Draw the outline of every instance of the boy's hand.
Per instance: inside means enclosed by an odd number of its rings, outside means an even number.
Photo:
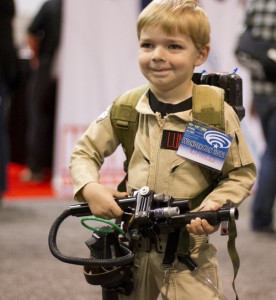
[[[83,196],[87,202],[91,211],[94,216],[106,219],[111,219],[119,217],[124,213],[114,199],[115,198],[122,198],[127,196],[127,193],[119,192],[110,188],[105,187],[97,182],[91,182],[84,187],[82,192]]]
[[[196,234],[194,235],[210,234],[218,230],[220,225],[220,224],[213,226],[209,224],[206,220],[198,218],[196,218],[189,223],[191,224],[187,224],[186,227],[189,233]],[[204,207],[201,211],[216,211],[221,208],[221,205],[217,203],[212,201],[208,201]]]

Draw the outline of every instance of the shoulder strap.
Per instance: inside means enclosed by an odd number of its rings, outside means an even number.
[[[195,85],[193,92],[193,118],[207,124],[215,127],[220,130],[225,131],[225,124],[224,105],[225,91],[222,89],[215,86],[203,85]],[[233,267],[234,275],[232,285],[234,291],[236,296],[236,300],[239,300],[235,285],[235,280],[239,269],[240,263],[239,257],[238,253],[236,249],[235,242],[237,235],[236,225],[234,220],[229,222],[229,232],[228,230],[229,237],[227,246],[229,255],[231,259]],[[189,244],[189,238],[185,237],[183,243],[186,247],[184,254],[188,250]],[[200,196],[196,205],[197,206],[199,202],[203,200]],[[219,174],[217,178],[218,180]]]
[[[111,120],[115,133],[121,144],[126,157],[124,164],[124,169],[127,173],[128,164],[133,152],[135,135],[137,130],[138,124],[138,119],[139,115],[135,108],[138,102],[141,97],[146,91],[148,89],[148,85],[144,85],[140,87],[132,90],[118,97],[113,103],[111,110]],[[126,186],[127,174],[123,181],[119,184],[118,189],[120,191],[126,191]]]
[[[205,85],[194,85],[193,94],[192,114],[194,119],[207,124],[215,127],[225,132],[224,102],[224,89],[215,86]]]

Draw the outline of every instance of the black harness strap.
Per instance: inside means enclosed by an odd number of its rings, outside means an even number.
[[[175,231],[170,233],[168,236],[165,252],[162,264],[162,266],[164,269],[169,268],[172,266],[175,259],[175,255],[177,251],[180,234],[180,229],[176,229]]]
[[[174,262],[176,253],[181,256],[180,252],[181,253],[186,255],[189,253],[190,243],[189,238],[189,234],[186,228],[181,229],[183,230],[177,229],[173,232],[169,233],[168,237],[164,256],[163,260],[162,265],[165,268],[171,266],[172,266],[173,262]],[[192,210],[199,206],[202,202],[205,197],[214,189],[214,184],[212,184],[209,186],[194,199],[190,201],[190,209]],[[179,240],[181,240],[181,243],[179,243]],[[181,249],[178,248],[180,247]]]

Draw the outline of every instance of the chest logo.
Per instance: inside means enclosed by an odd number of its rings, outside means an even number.
[[[173,150],[175,151],[179,149],[178,148],[182,139],[183,133],[184,132],[180,132],[174,131],[165,130],[164,129],[162,138],[161,147],[162,149]]]

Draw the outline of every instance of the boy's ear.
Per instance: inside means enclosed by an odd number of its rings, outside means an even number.
[[[210,44],[205,45],[200,51],[199,50],[198,56],[195,63],[195,66],[199,66],[203,64],[207,59],[210,51]]]

